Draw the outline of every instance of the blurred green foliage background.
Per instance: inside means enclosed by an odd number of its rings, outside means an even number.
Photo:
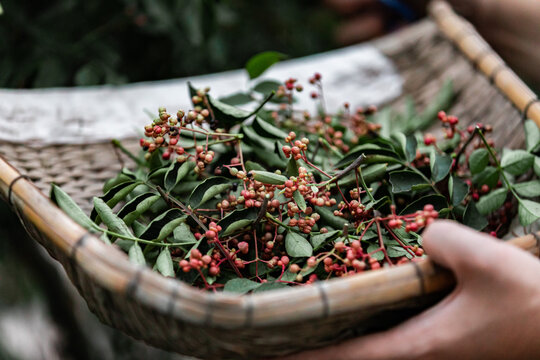
[[[105,0],[64,0],[40,1],[2,0],[4,13],[0,18],[0,87],[19,88],[113,84],[188,76],[242,67],[251,56],[261,51],[274,50],[296,57],[336,48],[332,34],[337,19],[317,1],[309,0]]]

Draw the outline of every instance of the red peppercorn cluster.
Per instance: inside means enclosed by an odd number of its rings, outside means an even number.
[[[308,147],[309,139],[303,138],[300,140],[296,140],[296,132],[290,132],[288,136],[285,138],[285,142],[290,144],[291,146],[286,145],[282,147],[282,151],[287,158],[293,157],[295,161],[304,157]]]
[[[297,82],[297,79],[292,78],[288,78],[284,83],[284,85],[279,86],[278,90],[276,92],[276,97],[279,98],[288,97],[292,97],[295,90],[297,92],[302,92],[303,90],[303,86]]]
[[[194,146],[196,153],[194,154],[188,153],[186,148],[179,143],[181,131],[189,132],[200,131],[193,128],[186,127],[194,123],[201,125],[209,120],[210,113],[206,108],[199,111],[192,110],[186,114],[181,109],[177,112],[176,117],[171,116],[164,108],[159,108],[159,116],[151,124],[144,126],[145,134],[149,139],[140,138],[140,145],[147,153],[144,158],[149,159],[152,153],[161,148],[165,149],[162,154],[162,159],[169,160],[175,153],[177,162],[183,163],[190,158],[198,164],[194,172],[200,172],[204,169],[206,165],[212,162],[214,158],[214,152],[201,145]],[[205,134],[205,131],[199,130]],[[213,137],[218,138],[218,136]]]
[[[213,277],[233,271],[260,283],[267,281],[266,277],[279,282],[309,284],[320,279],[353,274],[406,263],[424,255],[423,251],[417,244],[417,234],[440,215],[430,203],[414,213],[398,215],[393,204],[389,215],[387,205],[374,205],[373,197],[380,194],[350,180],[356,168],[335,169],[331,166],[361,140],[377,140],[380,125],[373,122],[372,115],[378,110],[375,106],[353,110],[347,102],[336,115],[325,112],[321,76],[317,73],[308,81],[317,88],[312,97],[316,98],[320,109],[315,115],[293,109],[292,96],[304,89],[295,78],[288,79],[278,88],[278,96],[288,98],[288,103],[281,101],[278,109],[272,112],[276,127],[292,129],[285,137],[280,150],[288,161],[287,176],[278,169],[262,170],[265,160],[253,154],[258,144],[246,129],[250,124],[246,121],[239,132],[234,127],[229,135],[220,129],[210,132],[217,125],[205,91],[197,91],[192,98],[194,109],[187,112],[179,111],[175,117],[162,108],[157,119],[144,128],[147,139],[141,139],[140,144],[149,156],[159,150],[163,159],[183,162],[192,161],[199,180],[215,174],[225,175],[220,181],[232,183],[202,207],[177,205],[191,217],[190,228],[206,254],[197,249],[172,250],[171,254],[186,278],[195,278],[198,285],[205,284],[206,289],[216,289],[224,284],[212,285]],[[470,191],[459,206],[479,199],[493,190],[488,185],[473,185],[468,167],[468,143],[473,144],[475,149],[485,146],[481,141],[469,142],[478,128],[488,133],[492,128],[480,124],[465,131],[459,129],[458,117],[439,112],[438,117],[443,126],[446,138],[451,140],[438,142],[432,134],[424,134],[424,144],[433,148],[420,147],[413,162],[394,166],[428,175],[430,162],[444,157],[454,179],[468,182]],[[220,221],[236,211],[251,222],[237,226],[229,233],[221,231]],[[287,252],[294,240],[299,244],[306,241],[312,246],[307,248],[308,255],[294,257]],[[491,227],[498,221],[508,221],[512,203],[489,217]],[[415,200],[417,193],[395,194],[392,198],[402,209],[410,199]],[[431,183],[432,191],[447,197],[448,181]],[[331,153],[329,164],[317,164],[314,159]],[[277,133],[259,124],[264,133]],[[393,179],[386,177],[378,184],[382,186]],[[218,145],[228,148],[217,156]],[[242,152],[241,139],[248,139],[247,144]],[[189,146],[180,139],[190,136]],[[217,168],[214,162],[217,157],[221,162]],[[332,214],[340,219],[327,220]],[[435,154],[435,160],[430,159],[430,152]],[[246,160],[255,161],[250,166]]]
[[[200,271],[207,268],[209,276],[215,276],[219,275],[220,271],[219,263],[220,257],[216,252],[216,256],[204,255],[197,249],[192,249],[190,256],[189,261],[184,259],[179,261],[179,265],[183,272],[187,273],[193,270]]]

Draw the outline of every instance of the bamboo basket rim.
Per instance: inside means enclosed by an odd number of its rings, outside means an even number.
[[[315,318],[322,318],[377,306],[387,305],[428,294],[450,289],[454,283],[453,275],[435,266],[429,258],[399,266],[348,277],[316,282],[311,286],[300,286],[256,294],[238,295],[224,292],[214,293],[202,291],[178,280],[164,277],[145,267],[137,267],[129,262],[126,255],[106,244],[77,224],[66,214],[52,203],[48,197],[4,158],[0,156],[0,190],[17,213],[25,216],[77,265],[101,286],[123,296],[130,297],[148,307],[184,321],[211,327],[228,328],[265,327],[304,321]],[[469,58],[526,117],[531,118],[540,126],[540,104],[538,98],[515,74],[478,34],[470,24],[455,14],[448,4],[443,1],[435,1],[430,6],[430,13],[442,32]],[[530,234],[510,241],[515,245],[538,254],[540,238],[537,234]]]

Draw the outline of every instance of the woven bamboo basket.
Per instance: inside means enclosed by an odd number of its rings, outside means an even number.
[[[322,346],[355,336],[388,327],[430,306],[453,288],[454,278],[449,272],[435,266],[428,260],[345,278],[316,283],[312,285],[243,296],[203,292],[179,281],[161,276],[149,269],[133,266],[124,254],[105,244],[72,221],[68,216],[50,202],[46,195],[52,182],[61,185],[88,212],[92,196],[100,193],[103,182],[117,173],[118,165],[112,146],[108,143],[45,146],[0,142],[0,196],[12,206],[29,234],[49,251],[51,256],[60,262],[92,311],[105,323],[159,348],[208,359],[249,358],[271,357]],[[481,38],[470,24],[456,15],[445,2],[435,2],[430,7],[431,18],[402,31],[376,41],[374,45],[393,61],[404,79],[404,92],[424,104],[429,102],[446,79],[452,79],[458,96],[450,112],[460,117],[464,123],[484,122],[499,130],[493,135],[497,143],[513,148],[523,146],[522,118],[528,117],[540,124],[540,104],[536,96],[504,63]],[[536,233],[510,241],[515,245],[538,254],[539,248]],[[401,97],[392,103],[397,107],[404,101]]]

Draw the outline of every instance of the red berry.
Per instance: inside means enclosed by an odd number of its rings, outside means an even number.
[[[427,146],[431,145],[437,142],[435,138],[433,135],[428,133],[424,135],[424,144]]]
[[[295,264],[291,264],[289,268],[289,271],[292,273],[297,273],[301,270],[299,266],[300,265]]]
[[[238,244],[238,248],[243,254],[247,254],[249,251],[249,244],[247,242],[243,241],[239,243]]]

